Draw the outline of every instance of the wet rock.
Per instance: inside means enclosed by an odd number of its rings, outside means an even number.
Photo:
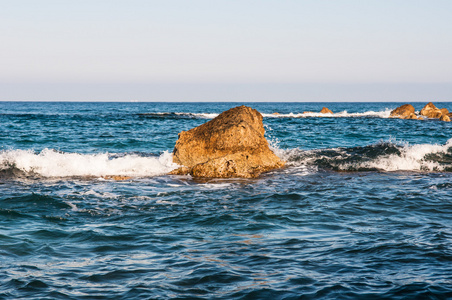
[[[449,122],[451,121],[450,117],[446,114],[443,114],[440,118],[441,121]]]
[[[416,114],[415,113],[411,113],[410,115],[403,117],[403,119],[408,119],[417,120],[418,118]]]
[[[183,167],[170,173],[173,174],[190,174],[195,177],[211,177],[224,178],[235,177],[254,178],[265,172],[284,166],[284,162],[279,159],[270,149],[267,141],[264,136],[265,132],[262,121],[262,116],[258,111],[246,106],[239,106],[224,112],[212,120],[188,131],[181,131],[173,152],[173,161]]]
[[[323,114],[329,113],[332,114],[334,113],[329,109],[325,107],[323,107],[321,111],[319,112]]]
[[[414,114],[415,112],[415,108],[410,104],[405,104],[391,111],[390,116],[392,117],[396,117],[410,119],[411,114]]]
[[[431,102],[430,102],[420,111],[420,115],[425,116],[429,118],[440,118],[443,114],[443,112],[439,109]]]

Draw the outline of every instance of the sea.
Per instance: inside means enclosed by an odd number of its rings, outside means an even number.
[[[309,103],[250,103],[58,102],[0,102],[0,299],[452,299],[452,123],[432,119],[420,120],[403,120],[389,117],[391,110],[405,103],[356,103],[351,102]],[[284,168],[266,173],[255,179],[221,179],[168,175],[177,165],[172,162],[172,152],[179,133],[203,124],[224,111],[239,105],[248,105],[262,113],[267,138],[272,150],[287,163]],[[434,103],[437,107],[452,109],[452,103]],[[334,114],[318,114],[324,105]],[[418,112],[426,103],[412,103]]]

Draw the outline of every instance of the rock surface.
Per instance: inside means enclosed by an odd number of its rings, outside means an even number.
[[[319,112],[323,114],[329,113],[332,114],[334,113],[329,109],[325,107],[323,107],[321,111]]]
[[[212,120],[188,131],[181,131],[173,152],[173,162],[183,166],[170,174],[190,174],[195,177],[209,177],[224,178],[235,177],[254,178],[264,172],[284,166],[284,162],[279,159],[270,149],[267,141],[264,136],[265,132],[262,121],[262,116],[258,111],[246,106],[239,106],[224,112]]]
[[[418,118],[415,113],[411,113],[410,115],[403,117],[405,119],[418,120]]]
[[[440,118],[441,121],[449,122],[451,121],[450,117],[446,114],[443,114]]]
[[[441,109],[440,110],[443,115],[448,115],[449,114],[449,110],[445,108],[443,108]]]
[[[408,117],[412,118],[410,116],[415,113],[415,108],[410,104],[405,104],[391,111],[390,116],[393,117],[408,118]]]
[[[430,102],[420,111],[420,115],[425,116],[429,118],[440,118],[443,114],[443,112],[439,109],[431,102]]]

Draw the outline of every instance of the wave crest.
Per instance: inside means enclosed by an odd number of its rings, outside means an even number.
[[[39,154],[31,150],[8,150],[0,152],[0,171],[3,177],[19,177],[23,176],[54,177],[63,177],[94,176],[98,177],[103,176],[118,175],[135,177],[146,176],[154,176],[166,174],[178,166],[172,162],[172,154],[166,151],[159,156],[148,156],[137,154],[111,154],[107,153],[91,154],[67,153],[62,152],[51,149],[44,149]]]
[[[350,113],[346,111],[331,114],[327,113],[325,114],[316,112],[290,113],[270,114],[272,113],[262,113],[262,116],[266,118],[310,118],[314,117],[337,118],[358,118],[362,117],[373,118],[390,118],[391,109],[387,109],[383,111],[368,111],[360,113]],[[138,115],[148,118],[163,118],[180,119],[189,118],[212,119],[219,115],[218,113],[197,113],[175,112],[158,112],[154,113],[143,113]]]
[[[332,114],[328,113],[325,114],[317,112],[290,113],[286,114],[261,114],[265,117],[270,118],[304,118],[313,117],[336,118],[357,118],[361,117],[380,118],[389,118],[392,110],[388,109],[382,111],[368,111],[361,113],[350,113],[344,110],[344,111]]]
[[[392,142],[382,142],[372,145],[362,147],[340,148],[309,150],[292,149],[283,151],[278,150],[277,155],[288,162],[289,166],[314,166],[321,169],[340,171],[412,171],[435,172],[452,172],[452,138],[445,145],[429,144],[407,145],[399,145]]]

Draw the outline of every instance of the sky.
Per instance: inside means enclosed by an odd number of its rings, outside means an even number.
[[[448,0],[290,0],[191,0],[122,0],[0,0],[0,101],[38,100],[57,101],[348,101],[452,101],[452,1]]]

